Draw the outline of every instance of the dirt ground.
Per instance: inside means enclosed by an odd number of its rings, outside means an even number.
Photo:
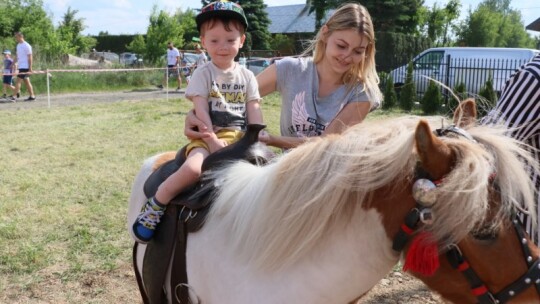
[[[62,296],[66,291],[66,286],[53,276],[50,278],[50,282],[43,282],[40,286],[46,286],[45,290],[31,290],[28,298],[9,299],[19,303],[87,303],[89,299],[94,299],[91,303],[107,303],[112,299],[121,303],[134,303],[138,297],[138,291],[135,278],[130,264],[126,263],[107,275],[100,273],[89,273],[82,283],[67,288],[77,291],[66,298]],[[99,93],[86,93],[52,94],[49,101],[47,95],[38,95],[36,101],[28,102],[22,101],[27,97],[22,97],[15,103],[4,101],[0,101],[0,110],[11,110],[35,108],[43,108],[96,103],[103,103],[120,101],[177,98],[182,96],[182,92],[169,91],[153,89]],[[444,303],[439,296],[429,291],[423,283],[406,274],[397,271],[389,274],[357,303],[362,304],[435,304]],[[1,296],[0,299],[6,299]]]

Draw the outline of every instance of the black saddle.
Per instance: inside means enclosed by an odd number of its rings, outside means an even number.
[[[240,160],[245,160],[258,165],[266,164],[273,154],[266,146],[258,142],[258,134],[266,125],[251,124],[247,126],[246,132],[240,140],[208,156],[204,161],[202,167],[203,174],[200,181],[193,187],[184,191],[174,198],[168,206],[151,242],[147,246],[145,253],[142,272],[144,274],[142,279],[136,265],[136,255],[138,244],[135,243],[133,255],[135,273],[144,304],[165,303],[167,298],[164,292],[164,284],[169,284],[174,294],[172,295],[173,303],[187,303],[188,296],[186,288],[175,288],[187,282],[185,251],[186,247],[187,233],[199,230],[202,226],[217,187],[209,173],[229,163]],[[160,184],[178,169],[185,161],[185,146],[176,153],[176,158],[165,163],[150,175],[144,186],[144,192],[148,198],[154,196]],[[166,273],[172,258],[171,282],[165,282]]]

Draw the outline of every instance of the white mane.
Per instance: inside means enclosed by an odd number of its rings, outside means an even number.
[[[374,190],[385,187],[390,191],[404,182],[411,184],[417,157],[414,148],[414,133],[419,117],[403,117],[362,123],[350,128],[344,134],[317,138],[283,155],[262,168],[245,163],[235,163],[213,174],[222,180],[220,191],[207,219],[233,236],[230,246],[242,259],[261,268],[276,269],[294,263],[325,238],[328,232],[346,228],[357,208],[366,207],[366,202],[377,203],[377,198],[372,196]],[[475,143],[464,139],[441,138],[458,154],[458,162],[438,189],[438,202],[433,209],[437,217],[435,224],[430,227],[436,239],[443,244],[461,239],[484,219],[489,209],[487,192],[490,187],[489,176],[495,171],[502,195],[502,207],[498,215],[501,219],[513,205],[525,202],[525,207],[532,211],[534,188],[517,156],[528,157],[515,141],[505,136],[496,128],[474,127],[468,130],[479,143]],[[440,127],[441,118],[432,118],[431,127]],[[498,216],[492,223],[499,223]]]

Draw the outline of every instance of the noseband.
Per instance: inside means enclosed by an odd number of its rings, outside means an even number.
[[[495,294],[490,291],[467,261],[457,244],[451,244],[446,252],[446,256],[451,266],[462,273],[469,283],[472,293],[478,300],[478,304],[502,304],[507,302],[530,287],[534,285],[540,296],[540,259],[533,260],[532,253],[527,245],[528,241],[523,226],[517,215],[514,215],[512,221],[520,242],[525,259],[529,270],[519,278],[499,292]],[[393,251],[402,252],[406,245],[411,239],[415,231],[418,230],[420,223],[429,224],[432,220],[431,209],[417,201],[416,206],[408,212],[400,229],[393,239]],[[472,136],[464,130],[454,126],[450,126],[445,128],[435,130],[433,133],[439,137],[451,135],[457,135],[476,142]],[[428,178],[428,174],[418,167],[416,174],[415,180]],[[433,184],[437,186],[440,182],[435,181]]]

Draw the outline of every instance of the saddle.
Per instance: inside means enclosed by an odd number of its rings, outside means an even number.
[[[208,156],[203,163],[201,180],[194,186],[185,190],[172,200],[165,212],[151,242],[147,244],[143,262],[142,277],[137,268],[136,259],[138,243],[134,243],[133,254],[133,264],[141,296],[145,304],[167,303],[167,298],[165,284],[170,284],[170,289],[173,293],[172,297],[173,303],[189,303],[189,295],[187,285],[186,259],[185,255],[187,235],[190,232],[196,232],[202,227],[218,187],[209,173],[229,163],[240,160],[245,160],[257,165],[264,165],[274,155],[266,146],[258,142],[258,134],[266,125],[251,124],[247,126],[246,132],[240,140]],[[185,161],[185,146],[177,152],[175,158],[163,164],[149,176],[144,186],[144,192],[147,197],[154,196],[160,184],[172,174],[178,170]],[[166,282],[166,276],[169,265],[172,265],[170,282]]]

